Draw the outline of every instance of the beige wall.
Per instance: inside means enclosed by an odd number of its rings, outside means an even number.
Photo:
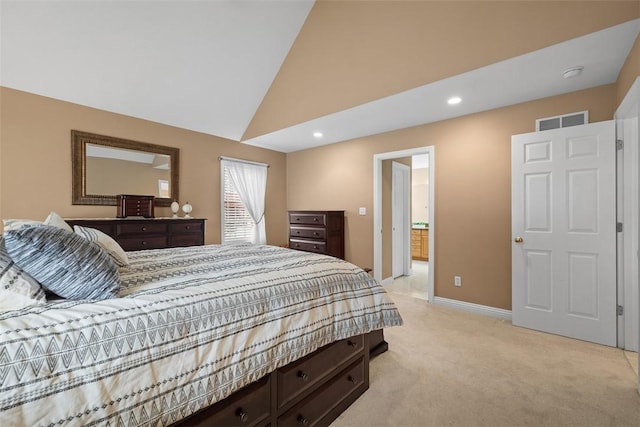
[[[617,82],[617,90],[616,105],[620,104],[636,79],[636,78],[640,76],[640,34],[636,39],[634,44],[619,74]]]
[[[345,209],[347,214],[346,259],[360,266],[371,266],[373,254],[373,219],[372,215],[373,193],[373,154],[433,145],[435,149],[435,236],[435,295],[505,309],[511,309],[510,135],[535,131],[535,119],[588,109],[591,122],[612,119],[616,96],[615,84],[600,87],[449,120],[287,154],[288,206],[293,209]],[[462,275],[464,285],[458,288],[453,286],[453,275]],[[358,206],[368,207],[368,216],[357,216]]]
[[[244,135],[246,139],[352,107],[530,52],[629,21],[640,16],[638,1],[339,1],[316,1],[267,94]]]
[[[269,163],[266,205],[268,243],[279,245],[287,242],[286,203],[286,156],[281,153],[245,145],[225,139],[55,100],[2,87],[0,91],[0,160],[0,212],[3,218],[23,218],[44,219],[52,209],[65,217],[115,217],[116,206],[75,206],[71,204],[71,129],[180,148],[180,203],[188,201],[193,205],[192,216],[206,218],[206,243],[218,243],[220,239],[220,182],[219,155]],[[156,208],[155,216],[171,216],[170,208]]]

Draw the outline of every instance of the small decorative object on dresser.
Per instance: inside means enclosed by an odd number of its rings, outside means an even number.
[[[117,202],[117,213],[116,217],[123,218],[130,216],[140,216],[146,218],[154,218],[154,196],[134,195],[121,194],[116,196]]]
[[[182,208],[182,209],[185,214],[185,218],[190,218],[190,214],[192,211],[192,205],[187,202]]]
[[[344,260],[344,211],[289,211],[289,247],[293,249],[330,255]]]
[[[177,201],[173,201],[171,204],[171,210],[173,213],[173,217],[176,218],[179,216],[177,214],[180,208],[180,206],[178,202]]]
[[[83,227],[94,228],[99,230],[113,238],[126,251],[132,251],[146,249],[159,249],[163,248],[204,245],[204,239],[205,219],[197,218],[182,219],[164,218],[145,219],[141,218],[125,218],[119,219],[65,219],[70,226],[78,225]]]

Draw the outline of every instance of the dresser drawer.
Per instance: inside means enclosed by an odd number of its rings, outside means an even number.
[[[289,224],[309,224],[326,225],[326,215],[321,213],[289,213]]]
[[[278,409],[292,401],[307,390],[323,380],[337,367],[345,363],[350,359],[363,350],[364,340],[362,335],[333,343],[324,347],[309,357],[304,358],[295,363],[286,366],[278,371]]]
[[[269,375],[260,380],[256,383],[250,385],[223,401],[206,410],[202,413],[185,420],[185,424],[192,427],[226,426],[224,427],[267,425],[270,414],[270,388]]]
[[[310,238],[320,240],[325,240],[326,236],[326,228],[321,228],[302,226],[290,226],[290,236],[295,237]]]
[[[126,251],[130,251],[150,249],[157,249],[164,248],[168,247],[168,240],[167,236],[159,236],[154,236],[124,237],[119,237],[118,242],[122,248]]]
[[[116,232],[118,236],[130,234],[162,234],[167,233],[167,224],[163,223],[140,221],[142,222],[129,223],[117,224],[116,228]]]
[[[326,253],[326,245],[324,242],[316,241],[318,242],[291,239],[289,244],[290,248],[300,250],[324,254]]]
[[[170,240],[170,247],[175,247],[198,246],[204,244],[203,239],[203,233],[186,233],[184,234],[177,234],[171,235]]]
[[[323,420],[333,408],[348,398],[353,394],[359,394],[364,391],[367,387],[365,383],[365,365],[364,358],[361,358],[327,383],[320,387],[318,391],[288,411],[278,419],[278,426],[312,426],[326,424]],[[326,407],[329,400],[333,405]]]
[[[203,221],[195,221],[175,220],[178,222],[169,224],[169,229],[170,233],[202,233],[203,229]]]

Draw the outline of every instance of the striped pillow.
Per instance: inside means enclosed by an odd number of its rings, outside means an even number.
[[[97,245],[73,233],[58,227],[45,225],[23,227],[5,232],[5,244],[8,253],[15,263],[28,273],[47,289],[61,297],[76,300],[81,299],[98,300],[116,297],[119,289],[119,279],[117,267],[108,254]]]
[[[121,267],[125,267],[129,265],[128,256],[122,248],[113,238],[101,231],[93,228],[83,227],[76,225],[74,228],[75,233],[83,237],[88,240],[97,244],[105,250],[113,259],[116,264]]]
[[[7,253],[4,242],[4,238],[0,236],[0,311],[10,310],[14,310],[33,305],[38,305],[43,304],[46,300],[44,292],[39,283],[27,273],[17,266]]]

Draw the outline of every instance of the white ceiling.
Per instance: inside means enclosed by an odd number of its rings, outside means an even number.
[[[0,85],[7,87],[239,141],[268,90],[313,5],[311,0],[283,1],[212,1],[190,2],[163,1],[111,2],[19,2],[2,0],[0,12]],[[385,98],[244,141],[252,145],[288,152],[436,121],[614,82],[640,30],[640,19]],[[584,65],[584,74],[569,80],[561,78],[562,71],[574,65]],[[452,95],[462,96],[463,102],[449,107],[445,100]],[[321,140],[312,136],[313,131],[323,131]]]
[[[285,1],[75,1],[20,2],[2,0],[1,6],[1,44],[0,85],[71,102],[236,140],[241,138],[270,86],[313,5],[312,0]]]

